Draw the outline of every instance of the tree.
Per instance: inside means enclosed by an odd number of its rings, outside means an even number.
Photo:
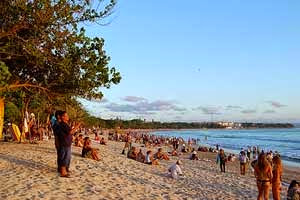
[[[118,84],[121,79],[120,73],[113,67],[108,66],[110,58],[103,49],[104,45],[104,39],[99,37],[91,38],[87,37],[83,27],[79,28],[85,23],[98,23],[110,16],[116,3],[116,0],[98,0],[98,5],[92,4],[92,0],[2,0],[0,3],[0,27],[0,92],[10,91],[14,89],[19,88],[27,93],[33,93],[37,90],[44,92],[50,99],[54,97],[61,96],[65,98],[77,97],[81,97],[89,99],[94,98],[101,98],[102,94],[100,90],[103,87],[109,88],[113,84]]]
[[[103,49],[104,45],[104,39],[99,37],[92,38],[87,37],[83,25],[87,23],[94,23],[101,24],[111,15],[116,4],[116,0],[2,0],[0,3],[0,27],[0,99],[9,96],[8,101],[17,101],[17,104],[7,104],[16,112],[17,107],[21,113],[22,119],[25,111],[30,107],[35,111],[49,110],[49,104],[58,107],[63,103],[73,102],[76,97],[81,97],[89,99],[102,97],[101,89],[104,87],[108,88],[113,84],[118,84],[121,79],[120,73],[113,67],[109,67],[110,58]],[[15,96],[16,93],[20,95]]]

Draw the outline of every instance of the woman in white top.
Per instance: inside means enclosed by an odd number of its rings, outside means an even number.
[[[181,168],[180,169],[181,161],[178,160],[175,164],[171,165],[171,167],[167,170],[171,173],[171,177],[174,179],[177,179],[178,177],[178,175],[182,175],[183,174]]]

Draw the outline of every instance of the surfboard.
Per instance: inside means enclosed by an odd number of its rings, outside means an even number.
[[[13,134],[14,139],[18,141],[20,141],[20,137],[21,139],[21,141],[25,141],[25,137],[23,133],[22,138],[21,137],[21,133],[18,126],[16,124],[12,124]]]
[[[4,119],[4,98],[0,98],[0,141],[3,137],[3,133]]]

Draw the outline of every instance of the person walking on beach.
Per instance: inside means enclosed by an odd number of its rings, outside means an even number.
[[[274,156],[272,162],[273,160],[273,169],[272,174],[273,172],[272,185],[272,189],[273,199],[276,200],[280,200],[281,185],[282,175],[282,163],[279,155],[275,155],[277,156]]]
[[[246,166],[249,161],[248,155],[247,157],[245,151],[241,151],[240,156],[239,154],[240,167],[240,171],[241,175],[245,175],[246,173]]]
[[[61,121],[59,125],[59,134],[58,132],[59,140],[59,160],[61,173],[61,177],[69,177],[69,170],[71,158],[72,135],[77,131],[80,125],[79,123],[75,126],[71,128],[68,124],[69,120],[69,117],[66,111],[62,111],[59,117],[60,117]]]
[[[222,172],[226,173],[225,172],[225,166],[227,159],[226,155],[223,149],[220,149],[220,151],[218,155],[217,156],[217,165],[219,162],[221,171]]]
[[[257,200],[263,200],[261,199],[268,200],[269,200],[269,191],[271,186],[272,176],[273,178],[272,172],[272,168],[269,162],[266,157],[266,154],[262,153],[261,153],[258,158],[257,162],[254,165],[254,173],[256,178],[258,190],[259,193],[258,194]]]

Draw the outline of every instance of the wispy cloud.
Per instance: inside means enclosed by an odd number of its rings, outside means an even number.
[[[274,110],[268,110],[264,111],[265,114],[269,114],[276,113],[276,111]]]
[[[134,96],[127,96],[121,99],[128,102],[138,102],[147,101],[147,99],[142,97]]]
[[[257,112],[256,110],[252,109],[245,109],[247,110],[242,110],[241,113],[246,114],[253,114]]]
[[[206,106],[200,106],[196,108],[193,110],[198,110],[202,111],[203,114],[207,114],[208,115],[213,114],[217,115],[222,113],[220,111],[221,109],[220,107]]]
[[[154,114],[154,112],[165,111],[172,111],[181,112],[186,111],[186,108],[181,107],[177,105],[173,102],[171,101],[159,100],[151,102],[147,101],[148,100],[144,100],[142,101],[135,102],[132,104],[123,104],[111,103],[105,106],[106,109],[113,112],[124,112],[136,114]]]
[[[225,109],[228,110],[238,110],[243,108],[240,106],[228,105],[228,107],[227,105]]]
[[[287,105],[282,104],[276,101],[267,101],[272,107],[277,108],[286,107]]]

